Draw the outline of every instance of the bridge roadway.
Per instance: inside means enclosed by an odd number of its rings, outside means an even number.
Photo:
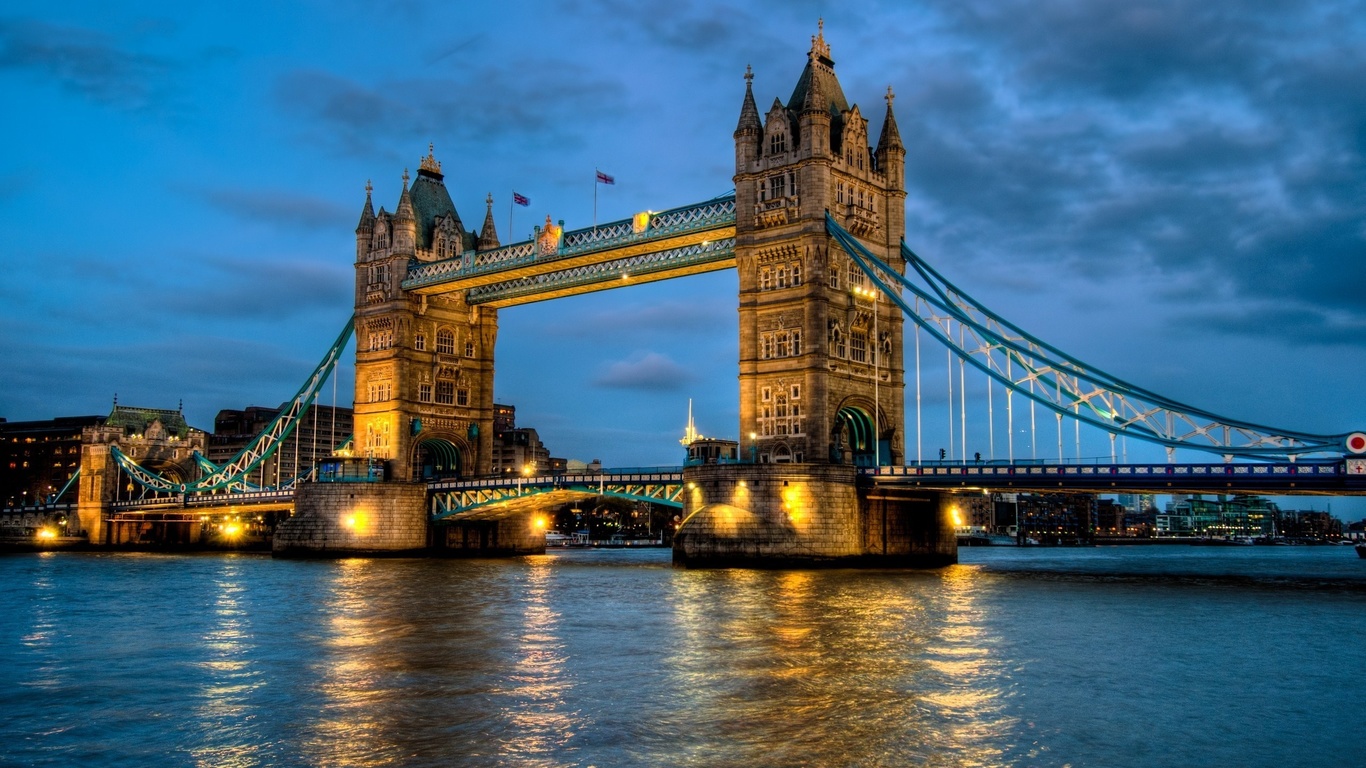
[[[1366,459],[1349,459],[1341,461],[1184,464],[1062,464],[1027,462],[993,462],[973,463],[929,462],[918,465],[861,469],[861,477],[880,486],[1025,492],[1186,493],[1220,493],[1274,495],[1366,495]],[[461,480],[438,480],[427,483],[433,520],[465,520],[494,519],[597,496],[608,496],[682,507],[683,467],[613,468],[597,474],[565,474]],[[153,513],[176,515],[223,514],[239,511],[273,511],[293,508],[293,490],[195,495],[115,502],[112,509],[116,519],[130,520]]]

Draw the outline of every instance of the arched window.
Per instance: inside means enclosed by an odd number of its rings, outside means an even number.
[[[802,285],[802,268],[800,262],[794,262],[791,266],[791,285],[795,287]]]
[[[451,330],[443,328],[437,331],[436,338],[436,353],[443,354],[453,355],[455,348],[455,335]]]
[[[787,270],[785,266],[779,266],[776,270],[776,282],[775,287],[779,289],[786,288],[787,286]]]
[[[799,356],[802,354],[801,345],[801,330],[795,330],[791,332],[791,356]]]
[[[767,267],[763,267],[759,273],[759,290],[769,290],[771,286],[771,270]]]
[[[786,134],[781,131],[775,131],[770,138],[770,154],[778,154],[786,151]]]

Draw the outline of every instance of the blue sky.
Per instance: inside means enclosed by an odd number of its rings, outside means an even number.
[[[592,222],[594,167],[615,175],[618,184],[598,190],[600,220],[700,201],[732,189],[733,139],[748,63],[761,107],[791,94],[820,15],[845,93],[880,127],[883,92],[891,84],[908,157],[907,243],[998,312],[1078,357],[1164,395],[1238,418],[1290,429],[1335,433],[1366,427],[1360,384],[1366,373],[1366,5],[1361,2],[866,2],[855,13],[826,2],[727,5],[701,2],[431,3],[10,3],[0,15],[0,81],[8,106],[0,155],[0,329],[0,415],[13,420],[107,412],[111,400],[164,408],[183,400],[191,423],[209,429],[217,409],[279,403],[293,393],[350,313],[354,226],[371,179],[378,204],[394,209],[402,178],[432,142],[462,219],[477,227],[490,192],[502,240],[521,239],[548,214],[574,228]],[[674,463],[690,397],[702,432],[733,437],[737,429],[735,275],[722,273],[503,310],[498,348],[497,400],[517,405],[520,424],[537,427],[553,454],[621,465]],[[926,453],[947,443],[943,355],[924,354]],[[969,446],[988,454],[984,418],[969,415]],[[508,198],[513,189],[532,198],[508,229]],[[1086,436],[1083,455],[1109,453],[1103,438]],[[1056,452],[1054,435],[1041,429],[1041,455]],[[968,398],[985,401],[984,384],[975,382]]]

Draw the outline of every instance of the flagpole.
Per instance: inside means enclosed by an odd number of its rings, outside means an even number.
[[[594,233],[596,233],[597,196],[598,180],[598,175],[600,172],[595,166],[594,193],[594,201],[593,224]]]
[[[509,243],[516,242],[513,233],[513,209],[515,190],[510,194],[509,201],[509,223],[507,235],[508,241]]]

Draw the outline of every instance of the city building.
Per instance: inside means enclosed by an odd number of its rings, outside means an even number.
[[[286,441],[251,474],[251,482],[256,485],[277,486],[310,471],[316,462],[330,457],[352,438],[352,409],[314,404],[304,415]],[[252,406],[239,410],[221,409],[215,417],[214,433],[209,437],[207,459],[220,466],[230,462],[276,419],[285,405],[275,408]]]
[[[1168,504],[1166,510],[1155,515],[1154,532],[1157,537],[1259,537],[1276,535],[1280,511],[1274,503],[1257,496],[1209,499],[1197,494],[1190,496],[1174,496],[1174,501]]]
[[[536,429],[527,427],[517,428],[515,416],[515,405],[494,404],[495,432],[492,443],[492,470],[495,475],[544,474],[567,471],[569,462],[564,459],[553,459],[540,438]]]
[[[61,490],[79,469],[83,431],[85,427],[103,424],[107,416],[92,416],[57,417],[51,420],[11,422],[0,419],[0,502],[5,507],[25,507],[41,501]]]
[[[1097,497],[1086,493],[1048,493],[1044,494],[1018,494],[1016,504],[1019,523],[1025,537],[1033,539],[1043,544],[1075,544],[1092,542],[1095,532]]]

